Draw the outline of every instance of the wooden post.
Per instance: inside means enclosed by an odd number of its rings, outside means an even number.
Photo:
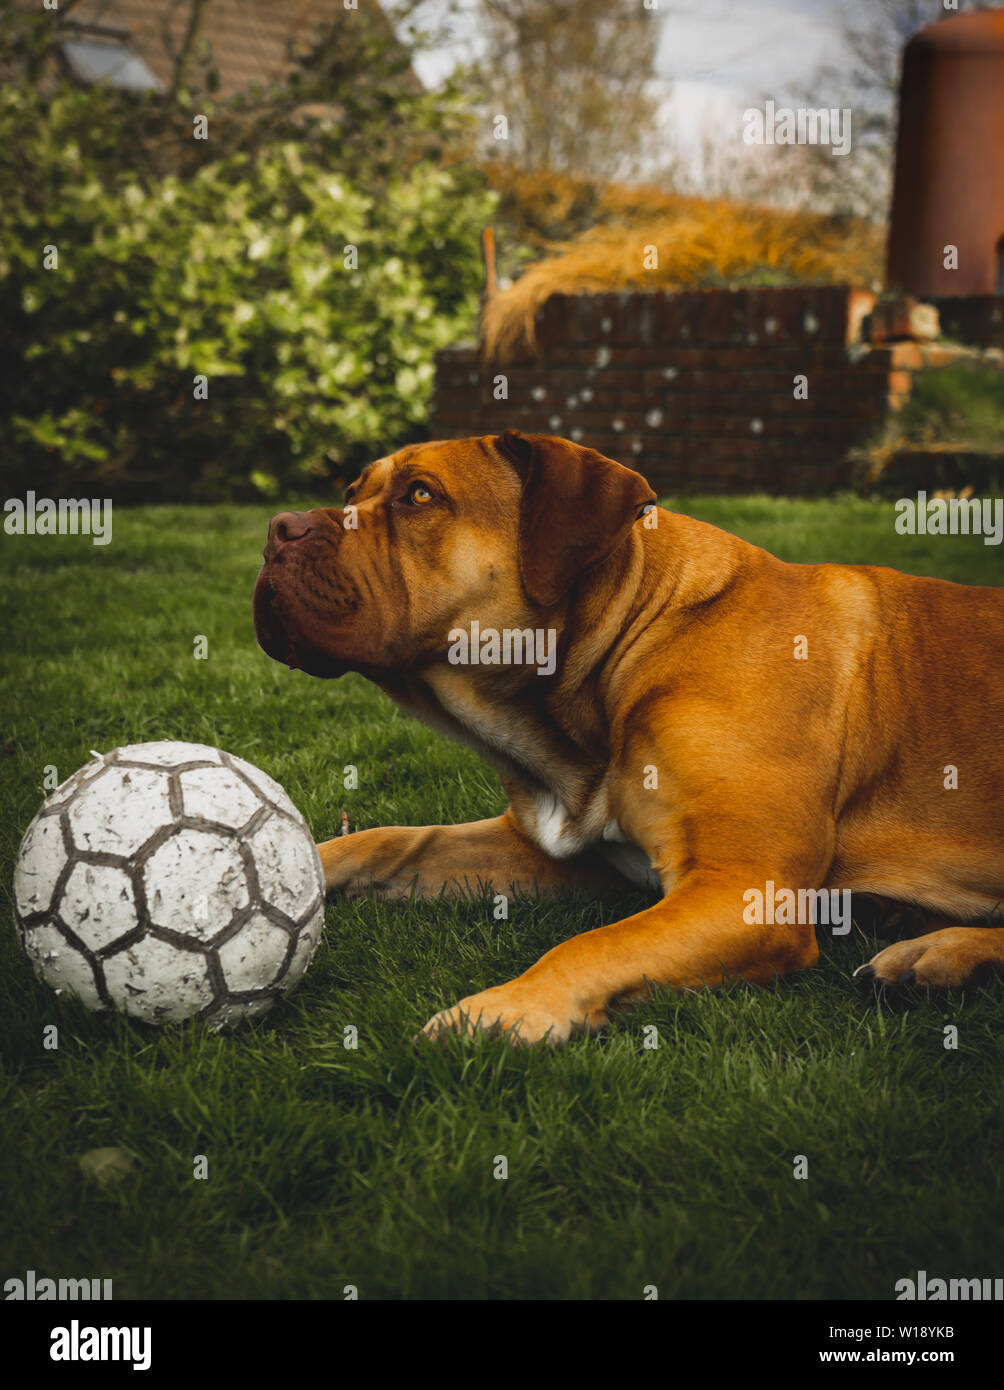
[[[484,229],[481,240],[485,279],[482,301],[483,306],[493,298],[497,291],[497,280],[494,229],[489,226]]]

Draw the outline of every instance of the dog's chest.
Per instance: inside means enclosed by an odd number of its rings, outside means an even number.
[[[528,799],[530,804],[515,806],[527,833],[545,852],[556,858],[566,858],[575,855],[591,844],[600,842],[608,816],[608,796],[603,787],[573,811],[564,803],[554,791],[541,788],[534,791]]]
[[[593,847],[630,882],[658,890],[662,885],[647,853],[625,835],[616,819],[609,817],[609,801],[605,788],[592,797],[577,815],[570,813],[560,802],[554,792],[538,792],[534,797],[534,823],[525,827],[536,843],[547,853],[557,858],[565,858]]]
[[[440,680],[435,689],[438,711],[427,708],[414,711],[434,726],[444,720],[449,732],[478,748],[486,760],[497,765],[500,753],[503,757],[502,771],[527,770],[538,785],[520,784],[520,777],[511,789],[512,807],[525,833],[547,853],[562,860],[593,847],[630,881],[658,889],[660,883],[646,852],[626,837],[612,812],[607,782],[598,783],[581,767],[565,763],[548,734],[516,708],[482,703],[472,698],[467,688]],[[576,790],[588,782],[590,790]]]

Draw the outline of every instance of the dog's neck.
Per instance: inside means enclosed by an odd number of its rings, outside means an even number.
[[[514,666],[454,664],[442,657],[413,671],[372,677],[384,692],[410,714],[475,751],[499,772],[512,799],[533,800],[538,806],[551,796],[567,823],[589,823],[590,834],[601,835],[606,814],[601,793],[610,762],[610,731],[627,711],[619,707],[631,682],[631,671],[655,629],[671,641],[676,609],[683,615],[712,603],[724,586],[720,561],[713,584],[705,574],[702,558],[703,523],[660,510],[658,528],[644,531],[639,522],[615,553],[581,577],[563,604],[540,614],[539,625],[553,624],[557,639],[554,674],[540,676],[532,665]],[[738,550],[754,549],[734,537]],[[658,615],[668,620],[652,628]]]
[[[377,684],[406,711],[476,751],[505,778],[531,783],[554,793],[564,805],[577,805],[604,774],[609,755],[609,712],[605,710],[603,687],[611,655],[632,627],[645,565],[642,538],[634,531],[612,556],[583,577],[563,603],[536,616],[532,630],[544,630],[554,635],[554,671],[541,675],[535,665],[452,664],[442,657],[414,671],[375,677]],[[612,588],[618,597],[612,605],[608,599]]]

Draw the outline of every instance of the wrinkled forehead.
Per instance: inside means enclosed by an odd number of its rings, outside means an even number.
[[[407,446],[391,454],[375,460],[364,468],[353,484],[353,501],[375,498],[406,479],[425,477],[438,484],[456,498],[479,495],[490,481],[491,491],[497,491],[501,480],[507,479],[510,471],[485,439],[465,439],[454,441],[433,441]]]

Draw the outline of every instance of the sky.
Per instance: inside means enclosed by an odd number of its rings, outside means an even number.
[[[659,76],[677,84],[686,83],[702,89],[744,95],[765,87],[783,87],[805,76],[840,43],[840,28],[857,6],[844,0],[714,0],[705,0],[689,5],[676,5],[670,0],[660,0],[666,11],[658,61]]]
[[[848,20],[867,10],[869,0],[689,0],[659,0],[658,20],[661,32],[657,64],[658,85],[665,91],[662,119],[671,121],[675,139],[683,153],[695,143],[699,131],[736,131],[744,110],[770,96],[779,104],[790,101],[823,62],[838,62],[843,46],[842,31]],[[416,65],[423,80],[433,86],[457,60],[478,48],[477,29],[470,7],[456,28],[453,42],[424,57]],[[832,104],[827,93],[814,96],[819,105]],[[429,0],[429,17],[437,15],[437,0]]]
[[[843,46],[842,28],[857,6],[844,0],[702,0],[665,16],[656,70],[669,91],[661,119],[670,124],[683,157],[696,158],[696,140],[702,129],[734,133],[741,123],[742,112],[770,95],[778,104],[795,101],[798,90],[824,62],[832,62]],[[824,105],[827,95],[821,93],[813,99]]]
[[[686,104],[706,102],[746,106],[767,92],[780,102],[825,61],[831,61],[842,44],[841,29],[856,6],[840,0],[704,0],[665,16],[657,65],[658,74]]]
[[[868,0],[690,0],[659,0],[657,19],[662,32],[657,67],[659,77],[668,84],[688,83],[705,90],[739,92],[798,78],[832,51],[848,14],[861,10]],[[477,46],[477,26],[472,6],[466,4],[464,16],[455,27],[455,40],[419,61],[419,72],[426,82],[433,85],[456,60]],[[431,18],[443,13],[446,6],[430,0],[425,11]]]

